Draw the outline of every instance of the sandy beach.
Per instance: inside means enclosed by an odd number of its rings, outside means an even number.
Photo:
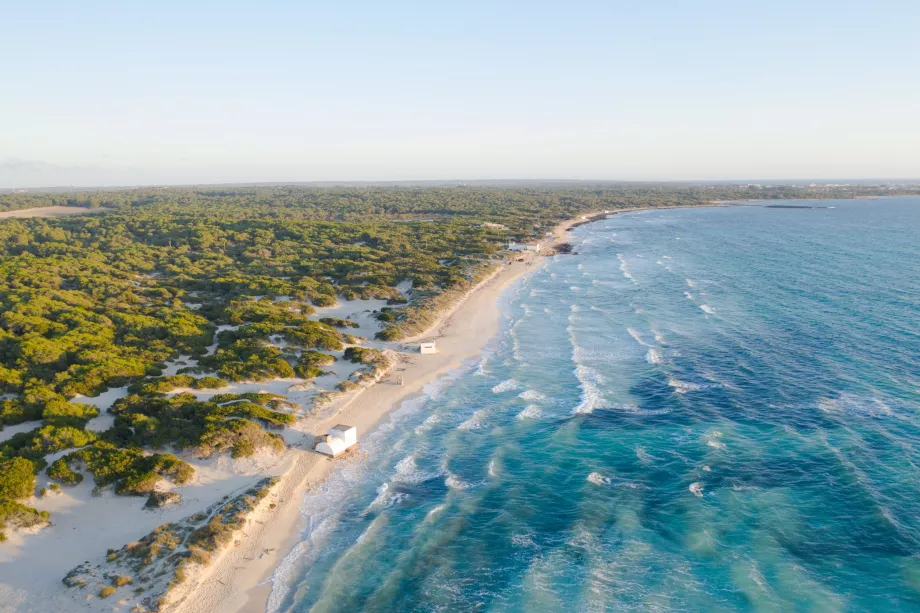
[[[299,504],[304,492],[320,483],[336,466],[337,462],[310,451],[296,451],[275,492],[277,499],[275,508],[256,513],[246,539],[237,547],[228,550],[203,573],[192,589],[182,588],[185,594],[172,610],[178,613],[190,613],[204,611],[219,613],[264,613],[271,587],[269,580],[274,569],[298,541],[303,519],[299,511]],[[427,332],[401,342],[408,345],[424,340],[436,340],[438,350],[436,355],[403,354],[405,361],[398,364],[389,378],[367,389],[326,420],[325,427],[341,422],[356,426],[360,438],[373,430],[387,415],[404,401],[420,394],[424,385],[461,366],[464,361],[479,355],[487,343],[498,333],[500,321],[499,299],[506,289],[522,276],[537,269],[542,256],[526,251],[499,269],[475,287]],[[579,218],[560,223],[551,236],[540,242],[543,251],[566,239],[566,230],[583,219]],[[404,384],[398,385],[394,379],[398,373]]]
[[[167,611],[178,613],[263,613],[271,588],[270,576],[299,540],[305,520],[299,509],[305,492],[319,487],[336,466],[348,458],[333,460],[312,451],[313,438],[337,422],[356,426],[360,441],[405,400],[420,395],[424,386],[461,366],[463,362],[477,356],[500,329],[499,297],[523,275],[537,270],[544,256],[528,251],[514,255],[452,305],[425,333],[394,343],[368,342],[390,354],[397,362],[380,381],[334,401],[314,414],[306,413],[283,433],[288,449],[281,454],[261,453],[254,458],[236,461],[224,456],[205,460],[184,456],[197,470],[194,482],[181,488],[183,503],[154,512],[141,510],[143,499],[106,494],[96,496],[87,481],[56,496],[31,500],[35,507],[52,513],[53,526],[33,534],[17,533],[0,548],[0,612],[31,613],[54,608],[59,611],[130,611],[132,598],[109,601],[64,587],[60,581],[67,572],[84,561],[105,564],[105,547],[117,548],[138,539],[163,523],[176,522],[228,496],[236,495],[268,475],[280,479],[263,504],[250,513],[245,530],[207,566],[192,574],[187,581],[171,592]],[[222,391],[246,392],[261,391],[283,394],[304,408],[309,405],[310,392],[303,391],[302,380],[277,380],[236,384]],[[373,317],[374,301],[343,301],[339,306],[321,308],[316,316],[341,316],[360,321],[362,332],[371,336],[379,323]],[[569,228],[605,217],[604,211],[563,222],[540,242],[544,254],[555,244],[567,242]],[[87,426],[100,431],[111,425],[112,416],[104,410],[126,391],[121,387],[96,397],[77,400],[97,405],[102,413]],[[418,341],[436,340],[439,353],[428,355],[417,354]],[[34,422],[3,432],[3,439],[19,430],[35,427]],[[167,368],[167,375],[187,363],[181,359]],[[345,361],[339,361],[335,369],[350,368]],[[336,372],[336,380],[349,372]],[[209,392],[195,391],[201,397]]]

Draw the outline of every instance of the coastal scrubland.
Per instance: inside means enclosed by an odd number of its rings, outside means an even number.
[[[698,205],[717,200],[840,196],[833,190],[723,186],[623,186],[619,187],[551,188],[412,188],[348,187],[154,188],[45,194],[0,194],[0,211],[50,206],[106,208],[102,215],[0,220],[0,427],[18,427],[14,435],[0,438],[0,541],[11,531],[46,526],[54,517],[30,506],[43,478],[47,495],[92,477],[95,492],[147,497],[153,508],[174,500],[161,490],[190,482],[195,472],[189,458],[245,458],[286,447],[281,431],[295,422],[297,408],[275,394],[220,392],[236,382],[297,378],[309,381],[346,362],[358,365],[355,375],[318,396],[319,404],[375,380],[392,363],[385,347],[363,347],[364,339],[350,333],[375,335],[380,342],[395,342],[428,329],[449,305],[504,262],[507,242],[540,239],[561,220],[600,211],[639,207]],[[375,314],[380,329],[367,331],[354,320],[320,314],[340,300],[385,300]],[[106,408],[112,424],[102,430],[88,427],[101,413],[88,399],[122,386],[126,393]],[[115,578],[98,589],[110,595],[129,585]],[[891,193],[885,188],[860,188],[858,196]]]

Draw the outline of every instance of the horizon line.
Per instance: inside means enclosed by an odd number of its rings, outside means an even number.
[[[920,178],[839,178],[835,178],[729,179],[644,179],[640,180],[622,179],[408,179],[382,180],[322,180],[300,181],[252,181],[230,182],[113,184],[87,185],[50,185],[35,187],[0,187],[0,192],[27,192],[40,193],[44,191],[62,192],[77,191],[181,188],[245,187],[409,187],[417,186],[438,187],[482,187],[512,184],[553,185],[579,184],[584,185],[693,185],[701,186],[722,185],[750,186],[755,185],[788,187],[792,186],[829,185],[903,185],[920,183]]]

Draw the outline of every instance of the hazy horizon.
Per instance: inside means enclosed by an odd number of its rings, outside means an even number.
[[[804,6],[785,0],[757,7],[719,0],[686,5],[670,1],[654,6],[579,1],[562,7],[542,1],[520,8],[507,3],[470,3],[450,8],[418,3],[289,6],[285,3],[207,5],[167,2],[148,7],[109,2],[36,2],[9,7],[0,51],[12,60],[0,66],[6,92],[0,102],[0,188],[25,188],[326,182],[463,181],[443,177],[475,177],[479,181],[524,180],[645,181],[894,181],[920,178],[920,83],[911,77],[920,56],[920,44],[911,29],[920,17],[920,5],[886,0],[870,7],[819,1]]]

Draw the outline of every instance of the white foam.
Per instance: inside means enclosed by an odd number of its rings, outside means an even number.
[[[497,473],[496,472],[496,466],[494,458],[490,460],[488,467],[488,473],[490,477],[495,477]]]
[[[688,287],[692,288],[696,287],[696,283],[689,279],[685,279],[686,283]]]
[[[519,382],[513,378],[504,381],[500,383],[495,386],[491,390],[493,394],[498,394],[503,393],[509,391],[513,391],[519,388]]]
[[[489,354],[487,354],[482,356],[482,358],[476,366],[476,371],[472,374],[478,377],[482,377],[488,374],[486,370],[486,366],[489,362]]]
[[[687,299],[691,301],[695,300],[694,299],[693,295],[686,291],[684,291],[684,294]]]
[[[533,535],[529,533],[520,533],[512,535],[511,539],[512,545],[517,548],[538,548],[533,539]]]
[[[637,446],[635,450],[637,457],[642,464],[647,465],[651,465],[654,459],[646,450],[644,446]]]
[[[683,394],[689,391],[697,391],[703,388],[700,384],[685,382],[672,377],[668,379],[668,385],[674,389],[676,393],[680,393]]]
[[[646,361],[650,364],[659,364],[662,362],[663,358],[661,351],[657,348],[651,346],[646,353]]]
[[[458,477],[449,473],[445,481],[445,485],[449,488],[455,490],[461,491],[469,489],[473,486],[463,481]]]
[[[435,507],[429,511],[426,515],[426,519],[431,518],[438,514],[446,508],[446,504],[442,504]]]
[[[485,426],[484,416],[488,410],[484,408],[478,410],[471,415],[468,419],[458,426],[458,430],[467,431],[481,429]]]
[[[695,482],[690,485],[688,489],[696,496],[701,498],[703,495],[704,486],[702,482]]]
[[[698,307],[703,311],[708,314],[714,315],[715,311],[707,304],[703,304]]]
[[[440,416],[434,412],[433,414],[426,418],[420,425],[415,428],[415,433],[420,434],[441,420]]]
[[[837,413],[844,413],[864,415],[877,418],[890,416],[894,414],[890,406],[877,397],[861,397],[851,393],[843,393],[835,398],[822,398],[818,400],[817,405],[819,409],[826,413],[832,414]]]
[[[546,396],[540,392],[535,390],[528,389],[517,396],[522,399],[527,401],[534,402],[542,401],[546,400]]]
[[[634,328],[628,327],[627,331],[632,338],[637,341],[640,345],[648,347],[649,346],[642,338],[638,331],[637,332]]]
[[[603,406],[603,397],[598,385],[603,383],[603,378],[598,372],[591,368],[583,365],[578,365],[574,372],[579,381],[582,392],[580,403],[573,410],[573,414],[588,414]]]
[[[628,279],[635,284],[637,284],[636,280],[633,277],[628,269],[626,261],[622,254],[618,253],[616,257],[620,262],[619,268],[622,273],[624,277]]]
[[[586,480],[598,486],[609,485],[612,483],[612,479],[609,478],[598,472],[592,472],[587,476]]]
[[[384,506],[388,506],[387,503],[390,502],[393,496],[390,492],[388,483],[383,483],[376,489],[377,495],[368,507],[365,513],[378,507]]]
[[[412,484],[418,484],[435,477],[440,476],[443,472],[427,472],[419,469],[416,464],[416,459],[414,454],[410,454],[398,462],[396,466],[396,472],[390,481]]]
[[[543,414],[542,410],[539,406],[531,404],[526,407],[521,412],[516,415],[517,419],[539,419]]]

